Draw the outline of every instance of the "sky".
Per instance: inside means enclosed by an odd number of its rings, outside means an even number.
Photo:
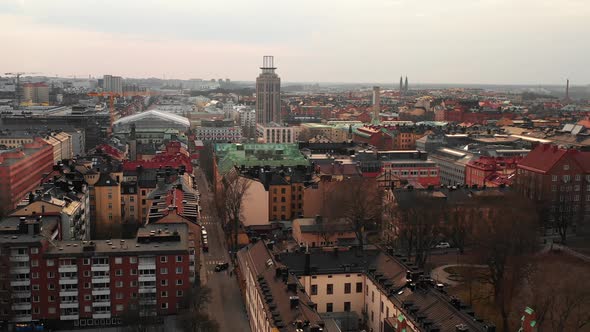
[[[0,0],[0,73],[19,71],[36,72],[48,75],[87,77],[111,74],[125,77],[192,78],[224,78],[253,81],[258,74],[263,55],[274,55],[278,73],[285,82],[365,82],[398,83],[400,75],[408,75],[410,83],[562,84],[567,77],[575,85],[590,84],[590,0],[258,0],[16,0]]]

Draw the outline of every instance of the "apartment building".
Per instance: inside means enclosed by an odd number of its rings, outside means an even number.
[[[53,160],[52,147],[41,139],[37,138],[32,142],[26,143],[21,147],[14,149],[0,151],[0,216],[6,215],[9,211],[13,210],[24,197],[38,186],[44,175],[52,171]]]
[[[45,104],[49,103],[49,86],[43,82],[37,83],[29,83],[23,84],[23,102],[33,104]]]
[[[474,154],[466,151],[450,148],[442,147],[436,149],[430,154],[430,158],[437,164],[440,170],[440,180],[441,184],[454,186],[464,184],[466,183],[465,175],[467,166],[470,161],[475,158]]]
[[[176,313],[183,298],[191,286],[188,273],[190,258],[186,225],[147,226],[140,229],[134,239],[114,239],[106,241],[59,241],[59,230],[57,217],[48,217],[33,219],[10,217],[1,221],[0,258],[5,267],[0,273],[4,287],[0,292],[0,314],[4,324],[43,322],[46,328],[58,328],[103,327],[120,325],[122,316],[135,311],[142,317],[169,315]]]
[[[384,173],[392,175],[392,176],[409,183],[426,187],[432,185],[440,184],[439,169],[436,163],[429,159],[427,152],[416,150],[375,151],[360,151],[356,154],[355,159],[359,163],[363,176],[372,177],[376,177]]]
[[[285,126],[272,122],[268,123],[262,124],[257,124],[257,131],[260,143],[294,143],[297,141],[297,137],[299,128],[295,127],[291,127]]]

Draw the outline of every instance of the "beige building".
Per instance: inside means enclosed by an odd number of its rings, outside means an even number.
[[[73,146],[72,135],[65,132],[60,132],[58,133],[51,133],[47,135],[41,136],[42,140],[52,146],[54,163],[55,164],[64,159],[72,159],[74,155],[73,150]],[[0,145],[4,145],[9,148],[17,148],[27,143],[31,143],[37,135],[34,133],[29,135],[23,132],[19,132],[5,136],[0,136]]]
[[[292,234],[295,241],[302,247],[318,247],[344,245],[350,245],[356,242],[356,235],[352,226],[348,223],[341,221],[332,221],[326,220],[319,216],[312,218],[301,218],[293,220],[292,229]]]
[[[38,104],[49,104],[49,88],[46,83],[28,83],[23,85],[23,102],[27,103]]]
[[[295,143],[297,140],[297,136],[299,131],[299,127],[292,127],[284,126],[274,123],[269,123],[265,124],[257,124],[257,131],[259,139],[259,143]]]

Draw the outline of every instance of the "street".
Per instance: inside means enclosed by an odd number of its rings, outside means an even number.
[[[211,302],[207,308],[212,317],[216,319],[220,326],[220,331],[250,331],[250,327],[246,314],[245,308],[240,290],[235,275],[230,276],[230,271],[234,270],[230,260],[229,253],[221,225],[216,218],[214,209],[212,207],[213,193],[208,187],[203,173],[200,168],[196,167],[194,171],[195,179],[196,183],[201,194],[201,204],[202,208],[201,217],[201,222],[207,231],[208,235],[209,252],[203,252],[201,256],[201,282],[210,288],[212,295]],[[219,272],[214,271],[216,264],[229,261],[230,265],[227,270]]]

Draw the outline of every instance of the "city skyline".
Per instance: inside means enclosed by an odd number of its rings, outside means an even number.
[[[431,0],[418,4],[407,1],[371,1],[362,5],[329,1],[320,3],[304,2],[270,5],[262,1],[243,3],[226,0],[221,7],[217,4],[181,2],[172,7],[161,1],[142,3],[133,1],[117,2],[115,6],[91,6],[85,2],[63,1],[51,4],[38,1],[8,1],[0,4],[0,36],[11,49],[3,55],[2,72],[31,71],[48,75],[87,77],[113,73],[124,77],[213,78],[253,81],[257,75],[260,56],[273,53],[285,82],[396,82],[401,72],[411,77],[413,83],[490,84],[562,84],[568,77],[574,85],[585,85],[590,72],[584,62],[588,47],[576,41],[576,36],[590,32],[590,28],[584,21],[590,13],[590,6],[578,0],[536,2],[524,0],[518,2],[482,0],[478,2],[460,0],[445,3],[444,7]],[[275,12],[270,18],[262,14],[269,10]]]

